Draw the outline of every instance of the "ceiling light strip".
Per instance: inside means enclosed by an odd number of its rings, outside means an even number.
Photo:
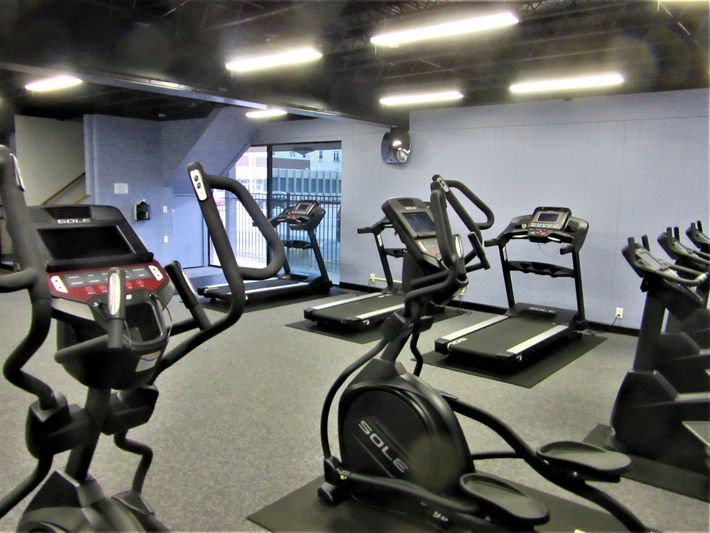
[[[380,103],[384,106],[400,106],[453,101],[462,99],[464,95],[459,90],[450,90],[446,91],[442,91],[425,93],[393,95],[380,98]]]
[[[270,108],[266,109],[251,111],[245,113],[246,116],[253,119],[261,119],[277,117],[286,115],[287,111],[277,108]]]
[[[39,92],[37,93],[55,91],[70,88],[76,86],[82,83],[82,80],[76,77],[68,75],[59,75],[34,81],[25,85],[25,89],[32,92]]]
[[[376,45],[394,47],[404,44],[420,41],[470,34],[513,25],[518,23],[519,19],[511,12],[504,12],[495,14],[468,18],[398,31],[383,33],[374,36],[369,40]]]
[[[624,83],[624,77],[620,74],[616,72],[601,73],[570,77],[533,80],[524,82],[515,83],[510,86],[510,92],[517,94],[526,94],[563,91],[589,89],[615,86]]]
[[[226,68],[231,71],[242,73],[257,71],[282,66],[289,66],[314,61],[322,57],[322,53],[311,47],[300,47],[270,54],[256,56],[242,57],[236,57],[226,64]]]

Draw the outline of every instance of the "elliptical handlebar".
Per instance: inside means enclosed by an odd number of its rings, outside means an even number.
[[[468,238],[473,248],[463,259],[466,266],[466,271],[470,272],[481,269],[489,269],[490,265],[485,250],[486,242],[481,235],[481,229],[488,229],[493,226],[495,219],[492,209],[462,182],[455,180],[447,180],[437,174],[432,177],[432,191],[436,183],[445,194],[447,200],[469,231]],[[476,206],[486,217],[484,222],[479,223],[474,220],[460,202],[452,189],[458,190]],[[478,258],[479,262],[469,265],[474,258]]]
[[[488,229],[492,227],[495,221],[495,217],[492,209],[462,182],[455,180],[447,180],[437,174],[432,177],[433,182],[438,182],[446,195],[448,201],[452,206],[470,231],[474,231],[482,229]],[[486,217],[485,222],[475,222],[459,202],[455,195],[451,194],[449,188],[454,188],[460,191],[477,207],[481,210]]]
[[[23,371],[23,367],[45,341],[48,335],[51,322],[51,296],[43,275],[45,268],[37,243],[38,238],[24,196],[24,188],[18,166],[8,147],[0,144],[0,193],[7,222],[7,230],[13,243],[13,254],[21,270],[0,277],[0,292],[10,292],[27,289],[32,307],[31,321],[28,333],[7,358],[3,367],[3,372],[7,380],[16,386],[36,396],[44,409],[56,407],[56,396],[50,386],[38,378]]]
[[[239,276],[248,279],[266,279],[275,275],[285,263],[285,249],[281,240],[270,221],[262,211],[246,188],[237,181],[220,176],[208,175],[199,162],[192,162],[187,168],[197,198],[223,269],[227,266],[231,271],[232,267]],[[237,264],[233,251],[212,196],[212,189],[226,190],[235,195],[243,206],[262,235],[266,239],[271,258],[268,264],[263,268],[242,267]],[[230,285],[233,293],[235,288]]]
[[[221,319],[211,324],[189,284],[177,267],[166,269],[193,317],[192,323],[198,326],[201,330],[168,352],[161,361],[156,377],[162,372],[200,344],[236,323],[243,313],[246,301],[243,279],[265,279],[276,274],[285,261],[285,249],[276,231],[246,188],[238,181],[219,176],[208,175],[199,162],[193,162],[186,167],[188,175],[231,293],[229,309]],[[229,191],[234,194],[252,219],[255,225],[266,239],[271,253],[271,261],[263,268],[240,267],[237,262],[230,242],[215,203],[212,193],[212,188]],[[173,327],[173,333],[184,331],[184,324]]]

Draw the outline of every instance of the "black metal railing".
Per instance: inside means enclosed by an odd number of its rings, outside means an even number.
[[[316,230],[316,235],[329,276],[336,281],[339,277],[340,239],[340,195],[317,195],[306,193],[273,193],[271,200],[271,212],[266,215],[272,217],[277,215],[287,207],[298,203],[303,200],[315,200],[325,209],[326,214]],[[235,202],[235,238],[233,243],[236,256],[240,265],[247,266],[265,265],[266,261],[266,244],[258,230],[253,226],[250,218],[242,206]],[[313,252],[308,249],[287,249],[287,258],[293,271],[301,273],[318,273],[318,266]],[[277,229],[282,240],[308,240],[306,231],[292,230],[282,223]],[[267,206],[267,193],[252,193],[253,197],[265,214]],[[223,221],[227,215],[226,202],[218,200],[217,206]],[[219,265],[210,244],[210,265]]]

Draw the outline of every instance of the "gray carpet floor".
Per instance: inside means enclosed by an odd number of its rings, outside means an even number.
[[[261,529],[245,517],[312,480],[322,472],[318,429],[321,403],[333,378],[371,345],[361,345],[284,326],[302,319],[303,302],[273,308],[247,312],[233,328],[201,347],[162,375],[157,384],[162,392],[152,421],[128,434],[151,445],[157,453],[143,491],[159,517],[174,530],[191,531],[222,530],[239,531]],[[535,447],[552,440],[581,439],[599,422],[607,422],[617,389],[632,360],[635,342],[633,337],[605,334],[609,339],[531,389],[426,365],[422,374],[429,383],[500,415]],[[652,527],[673,531],[708,531],[708,504],[625,479],[608,489]],[[3,381],[0,386],[0,493],[5,493],[30,472],[34,465],[24,446],[24,420],[30,396]],[[115,449],[109,438],[98,447],[92,470],[108,495],[128,488],[135,464],[135,457]],[[0,361],[22,336],[29,315],[25,294],[0,295]],[[66,394],[72,402],[83,404],[84,390],[53,361],[53,336],[27,367]],[[543,480],[519,462],[504,461],[497,465],[487,461],[485,470],[565,498],[566,493]],[[422,336],[421,351],[431,350],[436,337],[486,317],[482,314],[471,312],[440,322]],[[472,451],[504,448],[502,441],[486,428],[465,421],[464,426]],[[0,521],[0,530],[12,530],[26,501]],[[174,320],[187,315],[176,299],[171,306]],[[335,442],[335,417],[331,415],[331,434]],[[59,456],[54,465],[62,466],[66,457]],[[404,356],[403,363],[410,365],[410,357]]]

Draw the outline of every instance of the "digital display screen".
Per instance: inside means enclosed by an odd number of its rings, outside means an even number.
[[[537,221],[542,222],[554,222],[558,220],[559,215],[556,213],[547,213],[543,212],[538,214]]]
[[[128,243],[117,227],[113,226],[88,226],[85,227],[39,229],[39,235],[50,254],[53,260],[86,259],[120,255],[132,254],[133,251]]]
[[[297,211],[307,211],[311,206],[311,204],[309,203],[301,203],[297,205],[295,209]]]
[[[412,229],[417,235],[421,235],[436,234],[436,228],[434,223],[429,214],[425,211],[417,211],[415,212],[407,212],[403,213],[403,217]]]

